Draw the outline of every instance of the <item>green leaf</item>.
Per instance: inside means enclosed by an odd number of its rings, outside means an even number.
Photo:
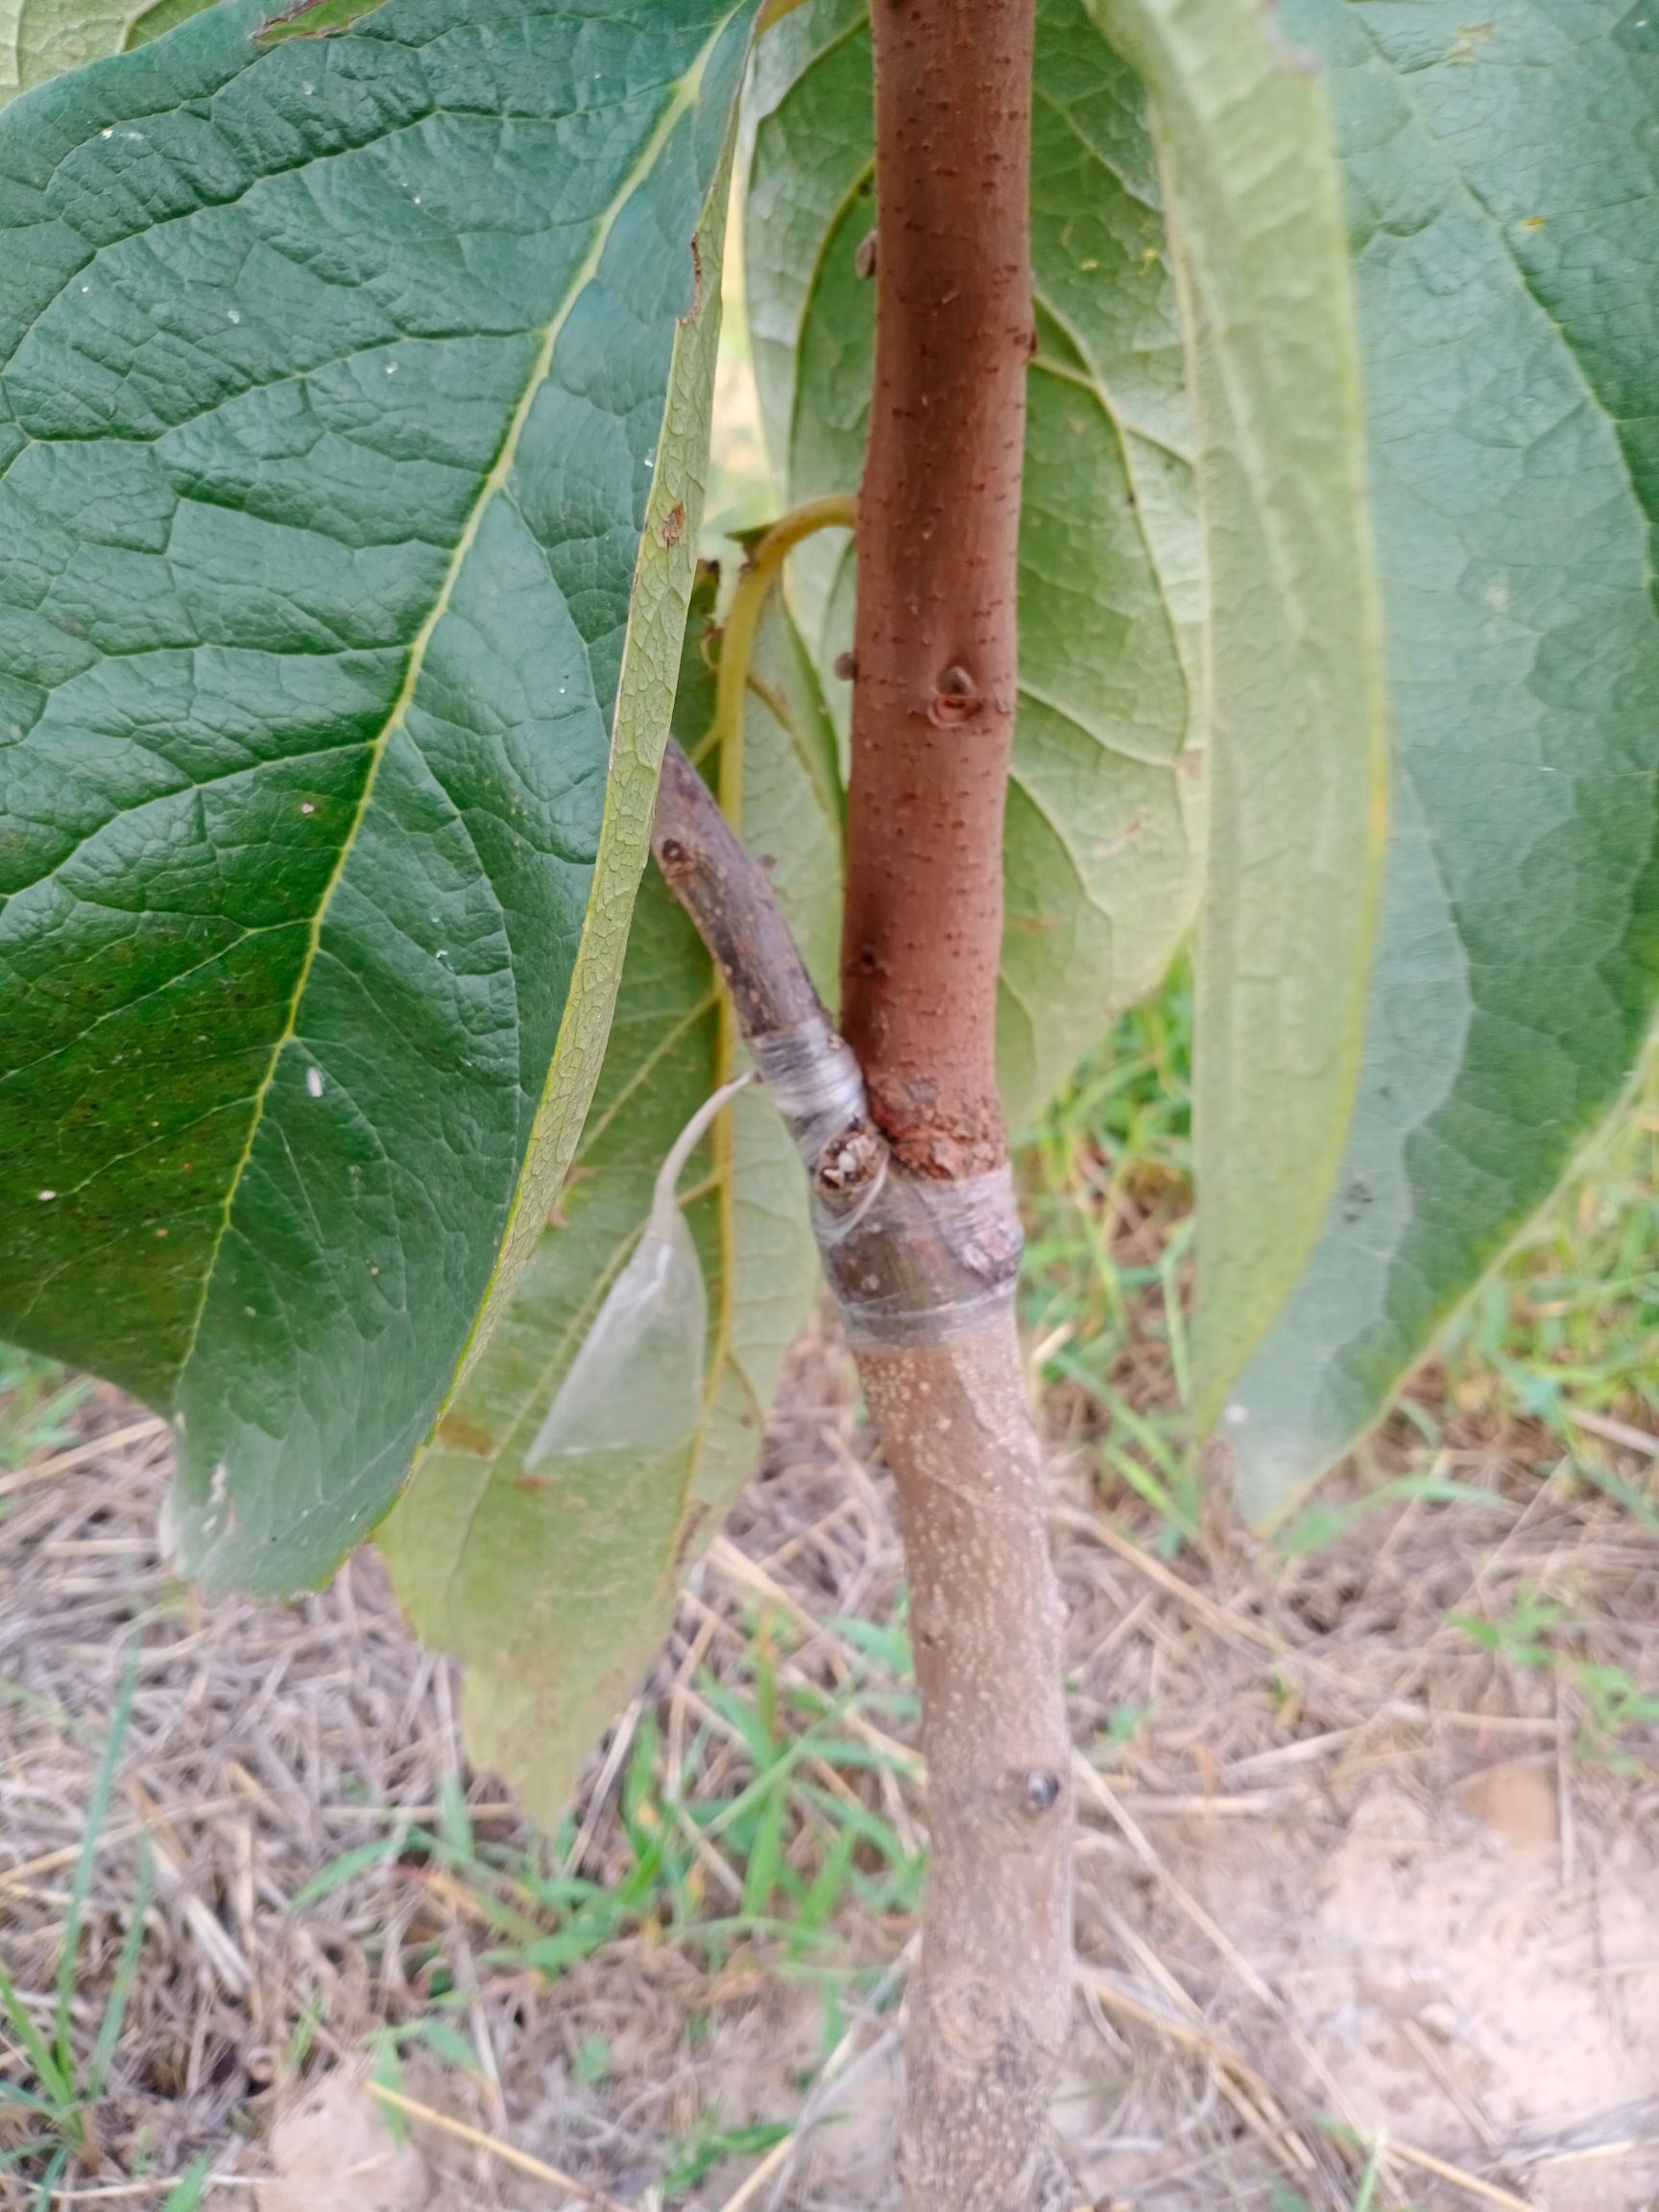
[[[708,1370],[700,1419],[688,1445],[659,1456],[609,1452],[523,1473],[523,1459],[589,1323],[645,1223],[655,1175],[678,1132],[731,1069],[717,977],[694,929],[653,869],[640,887],[611,1038],[592,1111],[560,1204],[493,1336],[380,1537],[397,1595],[421,1638],[466,1662],[465,1724],[474,1763],[503,1773],[544,1823],[557,1819],[589,1747],[637,1685],[668,1632],[683,1573],[717,1529],[754,1464],[783,1357],[816,1295],[818,1271],[802,1170],[770,1102],[745,1092],[681,1180],[710,1298]],[[832,736],[811,664],[775,603],[757,640],[745,740],[742,828],[749,845],[771,862],[774,886],[823,989],[834,977],[840,909],[840,826],[819,762]],[[712,720],[712,691],[695,611],[674,723],[693,755]]]
[[[1192,915],[1204,842],[1197,697],[1202,590],[1179,329],[1139,86],[1074,0],[1046,0],[1039,16],[1033,187],[1033,240],[1040,349],[1031,374],[1021,563],[1022,691],[1006,837],[1007,915],[999,1018],[999,1069],[1011,1119],[1034,1112],[1125,1005],[1157,985]],[[756,126],[745,209],[746,291],[767,441],[789,503],[855,487],[861,472],[872,366],[873,287],[857,275],[857,254],[872,226],[870,41],[862,0],[807,0],[759,44],[752,98]],[[814,541],[793,557],[790,586],[821,668],[850,641],[853,566],[847,544]]]
[[[1209,663],[1214,729],[1210,861],[1200,930],[1194,1099],[1198,1272],[1194,1343],[1198,1417],[1206,1427],[1298,1276],[1318,1234],[1355,1095],[1385,819],[1384,733],[1376,599],[1363,494],[1363,449],[1356,337],[1337,173],[1319,83],[1255,0],[1093,0],[1104,27],[1137,64],[1149,89],[1189,335],[1210,584]]]
[[[748,11],[732,0],[644,0],[618,17],[559,0],[394,0],[343,34],[258,52],[259,8],[239,0],[142,49],[38,89],[0,115],[0,1333],[108,1375],[175,1415],[181,1435],[174,1524],[182,1565],[211,1584],[282,1591],[321,1578],[387,1507],[453,1384],[486,1299],[528,1248],[575,1140],[597,1068],[647,830],[691,577],[707,442],[725,173]]]
[[[1517,0],[1475,25],[1449,5],[1291,0],[1286,25],[1322,62],[1339,133],[1366,368],[1370,451],[1392,732],[1395,817],[1358,1108],[1321,1241],[1302,1281],[1234,1395],[1228,1429],[1251,1517],[1271,1522],[1377,1417],[1438,1327],[1545,1198],[1634,1070],[1659,984],[1659,635],[1652,596],[1652,527],[1659,509],[1659,59],[1640,10],[1571,0]]]
[[[0,106],[52,78],[142,43],[203,11],[208,0],[0,0]]]

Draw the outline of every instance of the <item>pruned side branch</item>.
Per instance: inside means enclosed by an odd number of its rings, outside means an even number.
[[[687,910],[725,980],[746,1041],[829,1021],[764,870],[726,820],[708,786],[678,742],[670,739],[664,758],[653,830],[653,851],[665,880]]]

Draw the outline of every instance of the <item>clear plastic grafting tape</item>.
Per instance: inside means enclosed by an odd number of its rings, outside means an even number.
[[[853,1343],[873,1345],[934,1341],[978,1324],[1013,1301],[1023,1241],[1011,1173],[1004,1167],[975,1177],[938,1179],[908,1173],[886,1173],[866,1207],[831,1222],[832,1240],[820,1239]]]
[[[807,1166],[814,1169],[830,1142],[866,1118],[866,1097],[861,1070],[851,1049],[831,1029],[826,1017],[747,1041],[756,1069]]]
[[[693,1116],[670,1150],[656,1179],[652,1206],[642,1236],[596,1315],[523,1462],[528,1473],[558,1459],[609,1452],[657,1456],[687,1441],[702,1414],[709,1306],[701,1264],[677,1197],[678,1178],[717,1113],[754,1078],[747,1072],[716,1092]]]
[[[1022,1239],[1011,1177],[1006,1168],[972,1178],[935,1178],[891,1171],[889,1146],[869,1121],[862,1073],[851,1049],[823,1019],[749,1042],[757,1070],[784,1120],[812,1180],[814,1228],[824,1262],[854,1343],[917,1342],[952,1334],[1013,1298]]]

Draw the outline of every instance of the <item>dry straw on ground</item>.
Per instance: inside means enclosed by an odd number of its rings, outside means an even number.
[[[590,1768],[565,1863],[617,1886],[637,1863],[618,1800],[645,1747],[656,1759],[646,1814],[691,1840],[679,1905],[734,1925],[711,1942],[652,1897],[599,1949],[552,1977],[526,1960],[540,1919],[502,1864],[551,1869],[493,1781],[466,1774],[449,1669],[412,1646],[371,1552],[315,1599],[204,1608],[170,1579],[156,1551],[167,1437],[127,1402],[100,1391],[78,1416],[84,1440],[0,1479],[0,1959],[34,2011],[48,2014],[75,1859],[129,1638],[139,1647],[133,1714],[98,1854],[76,1984],[77,2038],[89,2045],[114,1975],[147,1838],[156,1880],[121,2046],[96,2122],[53,2202],[158,2206],[196,2155],[212,2154],[205,2202],[288,2208],[660,2203],[664,2171],[706,2166],[678,2200],[708,2207],[873,2207],[889,2201],[883,2156],[909,1921],[842,1888],[833,1926],[840,2008],[771,1918],[741,1924],[747,1869],[694,1809],[731,1796],[752,1769],[731,1697],[832,1695],[864,1766],[800,1757],[778,1840],[803,1869],[821,1864],[836,1806],[920,1839],[905,1690],[844,1623],[893,1620],[900,1572],[883,1477],[867,1462],[840,1354],[821,1338],[801,1350],[759,1480],[697,1577],[658,1671]],[[1085,1438],[1057,1435],[1052,1518],[1070,1613],[1070,1695],[1080,1776],[1078,1998],[1064,2123],[1091,2203],[1153,2212],[1528,2205],[1545,2212],[1647,2212],[1659,2194],[1659,1768],[1654,1729],[1610,1728],[1606,1683],[1652,1676],[1659,1542],[1530,1431],[1446,1445],[1431,1471],[1473,1496],[1404,1499],[1349,1518],[1320,1551],[1287,1560],[1214,1514],[1202,1553],[1160,1556],[1151,1517],[1132,1500],[1091,1496]],[[1457,1621],[1512,1619],[1516,1597],[1558,1606],[1550,1657],[1481,1647]],[[437,2043],[408,2036],[399,2084],[378,2099],[361,2072],[389,2031],[442,2016]],[[413,1844],[454,1821],[457,1783],[469,1794],[473,1859]],[[1634,1482],[1653,1473],[1642,1435],[1599,1440]],[[35,2201],[24,2178],[0,2175],[0,2204]],[[27,2069],[0,2022],[0,2064],[16,2080]]]

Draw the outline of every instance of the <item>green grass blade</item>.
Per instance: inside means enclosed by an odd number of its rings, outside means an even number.
[[[117,1691],[109,1733],[86,1812],[84,1831],[70,1887],[57,1984],[56,2037],[60,2072],[72,2081],[71,2010],[83,1919],[118,1767],[129,1725],[138,1676],[139,1644],[135,1635],[131,1643]]]
[[[114,1980],[84,2082],[85,2102],[94,2104],[102,2097],[115,2054],[128,2005],[136,1981],[138,1963],[145,1934],[145,1920],[154,1890],[154,1856],[147,1837],[140,1845],[138,1881],[131,1920],[118,1961]]]
[[[53,2202],[54,2194],[67,2168],[72,2147],[64,2142],[55,2152],[40,2179],[35,2200],[36,2212],[48,2212]]]
[[[0,2006],[10,2020],[24,2052],[46,2091],[50,2104],[18,2091],[18,2100],[43,2111],[60,2112],[73,2102],[72,2084],[60,2068],[54,2053],[30,2015],[8,1973],[0,1966]]]
[[[291,1913],[301,1913],[334,1893],[365,1870],[391,1862],[404,1846],[404,1834],[400,1829],[390,1836],[349,1848],[325,1865],[294,1894],[289,1907]]]
[[[213,2154],[210,2150],[200,2154],[183,2175],[166,2199],[161,2212],[198,2212],[212,2166]]]

